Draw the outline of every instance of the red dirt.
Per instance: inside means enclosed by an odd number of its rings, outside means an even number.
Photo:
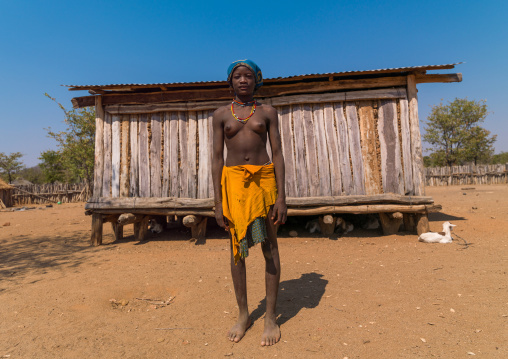
[[[383,237],[377,231],[357,230],[337,240],[312,236],[299,229],[300,237],[289,238],[287,224],[278,240],[283,264],[278,310],[282,334],[281,342],[269,348],[259,346],[263,327],[264,299],[263,260],[260,250],[255,247],[247,261],[250,306],[254,323],[241,343],[233,344],[226,339],[227,330],[235,323],[236,307],[229,270],[229,245],[224,233],[210,223],[206,243],[200,246],[188,241],[190,235],[186,228],[169,230],[159,235],[149,234],[147,240],[140,243],[133,239],[131,226],[126,227],[124,240],[114,243],[110,226],[105,226],[104,246],[89,247],[91,219],[84,215],[83,204],[70,204],[18,212],[0,212],[0,358],[85,358],[220,358],[294,357],[375,358],[463,358],[471,356],[490,358],[508,358],[508,298],[507,294],[508,244],[508,185],[494,185],[464,191],[459,187],[427,188],[427,194],[444,207],[442,213],[430,215],[431,230],[438,231],[446,220],[457,225],[454,232],[472,244],[467,248],[457,244],[420,244],[416,235],[405,233]],[[160,300],[159,304],[136,298]]]

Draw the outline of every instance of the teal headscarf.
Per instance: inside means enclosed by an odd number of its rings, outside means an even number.
[[[231,78],[232,74],[236,68],[240,66],[244,66],[250,69],[253,73],[255,77],[255,81],[256,85],[255,89],[257,90],[263,83],[262,73],[260,68],[251,60],[250,60],[244,59],[246,60],[239,60],[235,61],[228,67],[227,74],[228,76],[226,81],[231,82]]]

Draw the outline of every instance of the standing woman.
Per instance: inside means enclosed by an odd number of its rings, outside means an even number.
[[[277,242],[276,225],[286,222],[287,212],[285,189],[284,159],[282,155],[277,113],[272,106],[261,104],[254,99],[254,93],[262,84],[262,73],[258,66],[251,60],[240,60],[232,63],[228,69],[228,81],[235,94],[235,98],[230,105],[221,107],[215,111],[213,118],[213,151],[212,172],[215,202],[215,216],[218,224],[231,234],[231,270],[239,312],[238,322],[229,331],[228,338],[234,342],[239,342],[252,323],[248,310],[245,259],[248,255],[249,248],[260,242],[265,261],[266,309],[264,328],[260,344],[266,346],[276,344],[280,338],[280,329],[276,322],[276,305],[280,276],[280,262]],[[271,161],[265,146],[269,140],[272,151]],[[224,164],[224,142],[227,148],[227,158]]]

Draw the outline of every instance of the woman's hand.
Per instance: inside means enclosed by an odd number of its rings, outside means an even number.
[[[275,203],[272,210],[272,218],[270,219],[274,220],[274,224],[276,225],[283,224],[286,222],[287,216],[287,206],[285,200],[286,199],[282,199],[278,198]]]
[[[220,202],[215,204],[215,218],[219,226],[225,229],[225,231],[229,231],[229,228],[227,220],[224,216],[223,213],[222,202],[221,204]]]

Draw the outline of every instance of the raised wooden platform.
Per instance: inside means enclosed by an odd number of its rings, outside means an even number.
[[[172,198],[156,198],[125,197],[121,198],[91,198],[85,206],[86,213],[92,216],[92,245],[100,245],[102,241],[102,227],[104,222],[112,222],[116,240],[123,236],[123,225],[134,223],[135,227],[135,235],[138,240],[143,240],[147,230],[149,219],[156,216],[192,216],[193,220],[188,223],[194,237],[205,238],[206,218],[215,216],[213,199]],[[390,194],[370,195],[293,198],[287,198],[288,216],[301,216],[335,214],[343,213],[358,214],[379,213],[384,234],[392,234],[397,232],[403,221],[407,230],[416,230],[418,234],[429,231],[427,216],[429,212],[436,212],[441,210],[441,206],[434,204],[432,197],[420,196],[406,196],[389,193]],[[132,214],[130,222],[126,222],[122,214]]]

